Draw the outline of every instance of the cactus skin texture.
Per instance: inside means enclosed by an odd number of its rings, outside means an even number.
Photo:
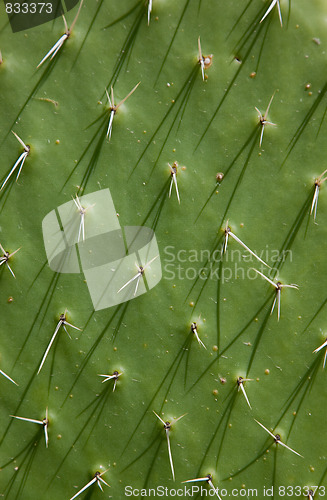
[[[69,500],[93,480],[78,498],[111,498],[140,497],[159,487],[180,491],[180,498],[188,498],[187,488],[198,486],[209,492],[218,487],[220,497],[256,498],[324,498],[327,477],[325,420],[326,416],[326,241],[327,186],[324,182],[327,155],[326,82],[327,9],[325,0],[276,1],[142,0],[84,0],[74,25],[79,4],[65,14],[70,34],[52,59],[36,66],[66,31],[62,18],[12,34],[3,1],[0,5],[1,158],[0,225],[0,306],[0,498],[11,499]],[[152,265],[161,262],[162,280],[147,292],[115,306],[94,311],[84,274],[56,273],[48,266],[41,225],[45,215],[63,204],[109,187],[120,227],[141,226],[154,230],[160,255],[140,278],[140,287]],[[84,213],[86,240],[90,226],[92,208]],[[57,327],[57,333],[39,374],[39,365]],[[17,159],[21,161],[3,186]],[[132,261],[131,278],[138,272]],[[202,478],[198,483],[182,482]],[[10,131],[15,132],[29,150]]]

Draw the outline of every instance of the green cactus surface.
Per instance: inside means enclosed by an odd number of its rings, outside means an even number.
[[[327,0],[152,0],[85,0],[64,14],[70,30],[55,55],[37,66],[66,30],[61,16],[42,25],[13,33],[6,11],[10,2],[0,2],[0,245],[0,498],[27,500],[89,499],[158,496],[189,498],[293,498],[324,499],[327,486],[326,381],[327,187],[327,98],[326,94]],[[88,204],[74,215],[80,239],[108,223],[95,199],[98,192],[109,188],[116,213],[109,223],[116,227],[127,228],[152,229],[158,245],[158,255],[141,253],[137,262],[132,259],[119,287],[111,294],[116,306],[97,308],[91,300],[86,273],[57,272],[49,264],[43,234],[45,216],[87,195]]]

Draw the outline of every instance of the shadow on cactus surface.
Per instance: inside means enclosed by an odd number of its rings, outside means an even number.
[[[10,2],[0,3],[1,158],[0,223],[1,338],[0,343],[0,497],[23,500],[86,498],[120,498],[160,494],[198,497],[203,496],[245,498],[284,497],[324,498],[327,484],[326,437],[326,275],[327,151],[326,84],[327,8],[324,0],[273,1],[143,0],[87,0],[65,13],[70,36],[62,38],[66,29],[62,18],[12,34],[6,11]],[[95,312],[84,273],[55,273],[48,264],[41,224],[46,215],[75,199],[75,248],[86,243],[95,226],[107,225],[91,196],[109,188],[120,228],[130,226],[153,229],[159,248],[158,256],[140,251],[113,292],[131,299]],[[160,262],[163,277],[155,287],[148,281]],[[37,69],[39,63],[53,46],[51,56]],[[140,81],[134,93],[121,102]]]

